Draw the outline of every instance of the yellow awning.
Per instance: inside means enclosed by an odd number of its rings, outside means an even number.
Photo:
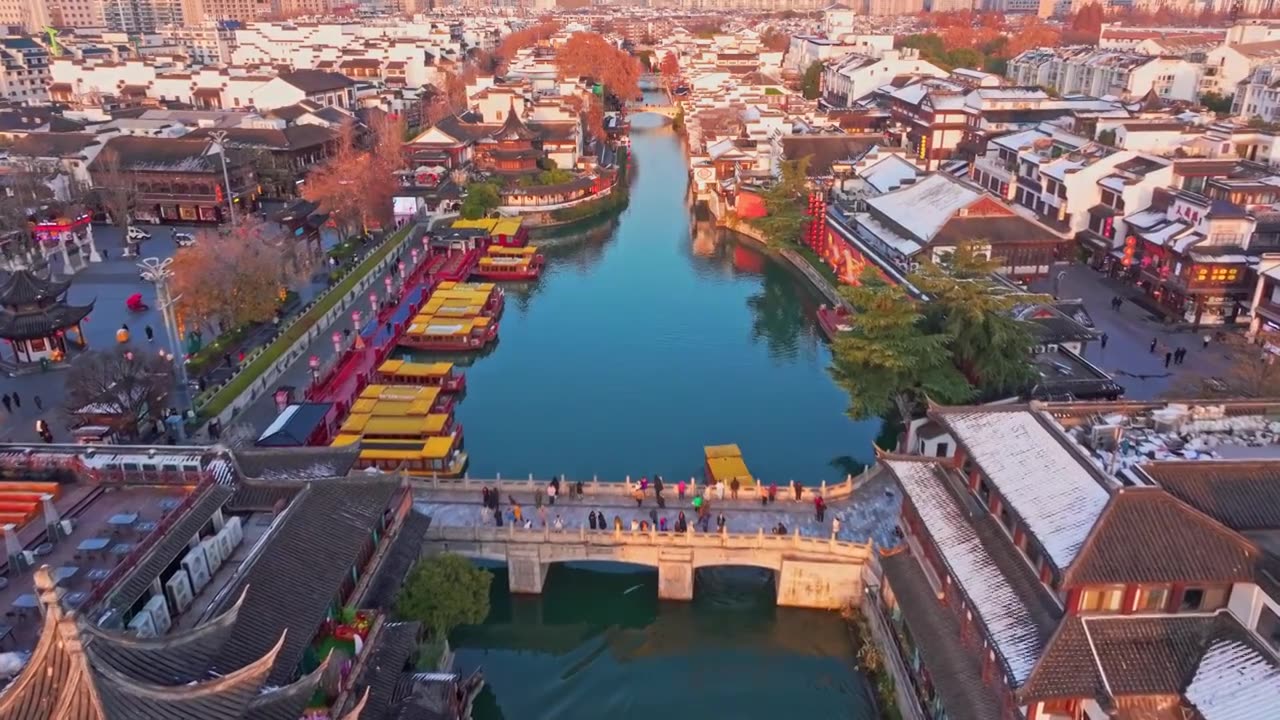
[[[421,452],[424,459],[445,459],[453,448],[454,444],[454,439],[450,436],[438,437],[432,437],[427,439],[422,448]]]
[[[490,218],[483,218],[474,220],[462,219],[458,219],[450,226],[454,229],[482,229],[491,232],[499,220]]]
[[[750,485],[753,481],[752,477],[742,458],[736,457],[717,457],[708,459],[707,464],[712,478],[717,481],[726,483],[736,479],[743,485]]]
[[[378,368],[378,372],[390,375],[397,375],[403,377],[432,377],[447,376],[452,372],[453,364],[445,362],[429,363],[418,363],[395,359],[389,359]]]
[[[522,218],[516,218],[505,218],[497,219],[490,231],[491,235],[505,235],[510,236],[516,234],[522,226]]]
[[[735,457],[733,456],[741,457],[742,454],[740,448],[735,444],[704,446],[705,455],[708,459],[712,458]]]

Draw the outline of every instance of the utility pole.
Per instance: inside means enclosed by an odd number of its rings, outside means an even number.
[[[178,298],[171,297],[168,283],[173,276],[172,266],[173,258],[162,259],[150,256],[137,264],[141,271],[142,279],[156,284],[157,301],[163,320],[169,343],[169,356],[174,364],[180,402],[182,409],[194,409],[190,401],[188,379],[185,363],[185,354],[182,347],[176,318],[175,307]]]
[[[210,133],[210,137],[218,144],[220,157],[229,212],[229,219],[233,229],[237,223],[237,217],[234,203],[234,199],[227,169],[225,140],[227,135],[226,130],[219,130]]]

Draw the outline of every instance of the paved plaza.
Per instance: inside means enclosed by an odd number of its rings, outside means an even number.
[[[841,522],[838,539],[853,542],[866,542],[869,537],[880,547],[895,546],[894,525],[899,513],[900,497],[887,472],[872,474],[849,498],[830,501],[824,523],[817,522],[811,497],[807,490],[803,502],[792,501],[786,487],[780,486],[777,502],[764,506],[757,500],[711,498],[711,529],[715,529],[715,515],[725,513],[727,530],[734,533],[755,533],[762,529],[767,533],[780,522],[792,533],[798,530],[806,537],[829,537],[832,517],[839,517]],[[629,533],[631,520],[651,522],[650,510],[656,511],[659,518],[666,517],[669,529],[682,509],[691,524],[696,518],[689,496],[682,502],[678,499],[675,484],[670,482],[663,492],[667,507],[659,508],[650,490],[640,508],[634,502],[615,495],[595,497],[589,495],[581,499],[559,498],[554,506],[544,503],[547,524],[553,526],[558,514],[568,532],[587,526],[589,513],[593,510],[604,513],[611,528],[614,517],[620,518]],[[493,525],[492,510],[482,515],[481,496],[475,491],[440,490],[431,492],[427,498],[419,494],[415,507],[432,518],[432,524],[450,526]],[[512,492],[524,515],[536,528],[541,526],[532,491]],[[511,505],[507,496],[501,500],[504,515]]]
[[[105,258],[102,263],[93,263],[71,276],[72,284],[66,298],[73,305],[95,302],[94,310],[82,324],[89,350],[119,348],[115,334],[122,324],[128,324],[131,336],[130,345],[138,352],[159,352],[166,342],[164,323],[156,306],[155,285],[140,278],[136,258],[123,257],[124,246],[119,229],[112,225],[95,224],[93,228],[96,245]],[[64,367],[12,377],[0,376],[0,393],[17,393],[23,404],[7,414],[0,407],[0,442],[38,442],[34,421],[41,417],[48,422],[57,443],[70,440],[62,411],[68,367]],[[170,258],[178,248],[171,238],[175,231],[197,234],[209,227],[154,225],[140,225],[153,236],[142,244],[140,257]],[[326,287],[324,280],[305,284],[298,289],[301,304],[308,302]],[[125,306],[126,298],[139,292],[149,309],[142,312],[132,312]],[[63,271],[61,257],[55,255],[51,262],[53,274],[58,275]],[[145,330],[149,325],[154,331],[154,342],[146,341]],[[38,396],[43,408],[37,408],[35,400]]]
[[[1203,349],[1203,335],[1215,333],[1216,328],[1195,330],[1168,324],[1129,299],[1141,294],[1137,289],[1121,281],[1106,277],[1086,265],[1057,266],[1052,274],[1064,273],[1058,283],[1058,296],[1063,299],[1082,299],[1098,330],[1109,335],[1106,349],[1097,341],[1090,342],[1084,353],[1084,357],[1113,376],[1126,390],[1124,397],[1139,400],[1156,399],[1172,390],[1192,386],[1196,378],[1221,376],[1229,364],[1228,355],[1215,341]],[[1159,347],[1174,350],[1180,347],[1188,350],[1184,364],[1165,367],[1163,349],[1151,354],[1149,349],[1152,339],[1157,339]],[[1054,280],[1050,278],[1033,284],[1032,290],[1049,293],[1053,291]],[[1115,295],[1126,299],[1119,311],[1111,310],[1110,303]]]

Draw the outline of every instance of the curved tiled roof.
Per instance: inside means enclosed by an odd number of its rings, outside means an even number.
[[[70,287],[70,281],[53,281],[39,276],[29,270],[24,269],[12,272],[0,287],[0,304],[9,305],[27,305],[60,298]]]
[[[209,621],[188,630],[170,634],[160,638],[140,638],[123,635],[102,629],[82,619],[79,624],[88,654],[95,667],[108,667],[137,681],[166,685],[181,685],[205,677],[210,664],[229,636],[238,618],[243,602],[243,593],[239,601],[227,610]]]
[[[134,720],[194,720],[202,718],[241,718],[260,691],[285,641],[286,633],[282,633],[272,649],[253,662],[234,672],[199,683],[169,686],[140,683],[109,667],[96,667],[94,679],[107,717]]]
[[[8,686],[0,697],[0,720],[26,720],[74,717],[64,713],[64,695],[73,674],[79,679],[83,662],[75,662],[59,626],[60,612],[46,612],[38,641],[22,673]],[[41,602],[48,607],[57,608],[56,596],[48,597],[54,593],[51,575],[43,568],[36,573],[36,583]],[[42,586],[42,579],[49,584]]]
[[[291,684],[270,689],[256,696],[250,703],[245,714],[246,720],[297,720],[303,713],[328,669],[332,654],[331,652],[315,670]]]

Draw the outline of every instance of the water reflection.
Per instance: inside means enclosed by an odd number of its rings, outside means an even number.
[[[541,597],[512,597],[507,591],[506,568],[496,567],[489,618],[484,625],[458,630],[451,640],[463,668],[483,665],[492,691],[477,707],[477,720],[506,716],[594,718],[661,716],[666,720],[709,716],[738,717],[808,717],[870,719],[865,682],[850,662],[851,646],[841,619],[833,613],[776,608],[772,573],[755,569],[715,568],[699,571],[693,603],[658,602],[656,572],[617,564],[552,565]],[[780,692],[776,683],[785,676],[787,692]]]

